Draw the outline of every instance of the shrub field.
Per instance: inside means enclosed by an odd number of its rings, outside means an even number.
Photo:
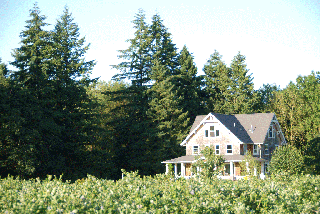
[[[294,176],[289,178],[259,180],[253,179],[236,181],[224,180],[180,179],[176,180],[164,175],[140,178],[136,173],[125,173],[124,178],[118,181],[103,180],[90,176],[72,183],[48,176],[47,180],[23,180],[9,177],[0,179],[0,213],[279,213],[320,213],[320,177],[307,175]]]

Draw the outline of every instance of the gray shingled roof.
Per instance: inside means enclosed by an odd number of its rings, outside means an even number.
[[[169,160],[161,162],[163,163],[192,163],[195,159],[195,155],[185,155],[187,156],[183,156]],[[244,160],[245,156],[243,155],[237,154],[233,154],[235,155],[223,155],[223,159],[224,158],[226,162],[235,161],[240,161]],[[254,159],[261,162],[262,161],[266,161],[266,160],[262,158],[254,157]]]
[[[265,113],[243,114],[227,115],[214,113],[210,113],[213,115],[235,135],[240,140],[245,143],[263,143],[268,131],[271,121],[274,117],[274,113]],[[196,118],[194,123],[191,128],[190,133],[196,128],[207,115],[200,115],[196,117]],[[251,132],[251,125],[253,130]]]
[[[196,128],[207,115],[199,115],[197,116],[196,116],[195,120],[190,130],[189,134]]]

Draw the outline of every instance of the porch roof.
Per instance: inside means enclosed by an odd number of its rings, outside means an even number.
[[[187,156],[183,156],[169,160],[167,160],[160,163],[191,163],[195,162],[195,159],[196,155],[185,155]],[[235,154],[233,155],[223,155],[223,157],[225,160],[225,162],[231,162],[231,161],[235,162],[239,162],[245,159],[245,155]],[[260,162],[264,162],[268,160],[266,160],[262,158],[254,157],[255,160]]]

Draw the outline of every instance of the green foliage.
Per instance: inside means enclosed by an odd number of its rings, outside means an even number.
[[[215,177],[220,174],[224,167],[224,158],[220,155],[216,155],[213,147],[206,147],[205,149],[201,150],[201,155],[196,156],[195,158],[196,162],[194,163],[193,164],[192,169],[194,174],[197,174],[196,169],[197,171],[197,167],[200,167],[201,169],[200,175],[206,179],[210,179]]]
[[[296,83],[291,82],[286,88],[280,91],[275,91],[271,106],[271,111],[275,112],[278,120],[284,133],[286,140],[300,150],[304,156],[308,157],[307,163],[311,173],[320,173],[319,168],[316,166],[319,159],[317,143],[316,139],[320,132],[320,103],[320,77],[319,72],[313,72],[307,76],[300,76],[296,79]]]
[[[225,105],[227,93],[228,94],[228,90],[231,84],[231,79],[230,81],[231,75],[230,70],[222,60],[222,57],[216,49],[213,54],[212,54],[207,62],[204,66],[203,70],[205,74],[205,89],[207,106],[207,110],[211,112],[221,113],[225,113],[224,105]]]
[[[132,85],[137,86],[141,86],[149,83],[150,79],[152,54],[151,53],[151,42],[149,26],[145,21],[145,14],[143,10],[139,8],[139,11],[132,22],[136,30],[134,34],[135,38],[127,40],[130,44],[128,49],[118,51],[120,52],[119,59],[123,60],[121,63],[112,67],[116,69],[121,72],[112,78],[119,80],[126,79],[132,80]]]
[[[95,63],[84,59],[84,55],[89,48],[84,43],[84,38],[79,38],[79,30],[67,8],[57,22],[53,31],[47,31],[43,28],[48,25],[45,21],[45,16],[41,15],[39,9],[36,4],[30,12],[31,19],[26,21],[27,25],[21,34],[21,47],[14,50],[13,56],[14,60],[11,64],[18,69],[10,74],[10,90],[9,105],[12,110],[8,116],[17,118],[9,124],[13,129],[2,142],[5,153],[5,167],[10,171],[23,177],[45,176],[47,174],[61,175],[63,173],[74,176],[86,176],[86,170],[91,166],[90,155],[86,147],[93,144],[93,134],[95,127],[92,120],[93,116],[90,109],[94,104],[87,95],[86,89],[93,81],[88,77]]]
[[[291,145],[286,145],[278,147],[274,152],[273,152],[271,160],[268,167],[270,174],[275,175],[282,175],[287,176],[301,173],[304,169],[304,158],[299,150],[295,147]]]
[[[255,176],[254,174],[256,173],[256,176],[259,176],[261,170],[260,163],[261,162],[256,161],[253,156],[252,157],[251,151],[248,150],[243,161],[240,162],[241,171],[241,175],[243,175],[247,176],[251,178]]]
[[[116,181],[104,180],[88,175],[86,179],[77,180],[75,183],[63,182],[56,177],[49,177],[44,180],[37,179],[27,180],[14,179],[9,177],[0,180],[1,189],[0,194],[0,213],[6,213],[253,213],[314,213],[319,212],[320,202],[320,180],[319,176],[292,176],[290,182],[279,180],[241,180],[237,181],[213,179],[208,180],[188,179],[181,179],[175,180],[162,175],[140,178],[136,172],[132,173],[125,172],[123,179]]]
[[[263,86],[259,88],[258,92],[257,90],[259,102],[257,104],[257,111],[262,112],[272,112],[271,106],[273,101],[275,97],[275,93],[281,90],[280,89],[280,88],[274,84],[263,84]]]
[[[130,44],[126,50],[122,50],[119,58],[123,60],[120,64],[114,66],[120,73],[113,77],[116,79],[124,79],[131,80],[131,85],[127,88],[116,95],[112,99],[122,100],[124,105],[118,107],[111,112],[116,115],[124,111],[125,117],[114,118],[113,135],[113,143],[120,146],[117,153],[117,162],[120,163],[120,167],[130,171],[138,170],[140,174],[145,175],[154,174],[165,171],[161,161],[173,158],[183,154],[183,149],[178,145],[186,134],[188,122],[187,113],[183,105],[184,102],[182,92],[185,89],[180,88],[175,84],[178,77],[178,65],[176,48],[171,39],[171,35],[158,14],[154,15],[150,26],[145,21],[145,13],[140,9],[133,22],[136,30],[133,39],[127,40]]]
[[[202,81],[203,77],[201,76],[197,76],[197,68],[193,60],[193,56],[188,50],[186,46],[184,46],[178,56],[178,60],[179,66],[177,70],[177,74],[173,76],[173,81],[172,81],[175,86],[178,96],[182,98],[180,105],[182,108],[183,112],[187,112],[189,120],[188,127],[191,126],[196,116],[204,113],[204,96],[201,90]]]
[[[249,70],[246,67],[245,60],[245,56],[241,55],[240,52],[233,59],[230,67],[227,67],[222,60],[222,56],[216,51],[210,57],[210,58],[204,67],[205,77],[205,88],[207,100],[207,111],[212,111],[217,113],[230,114],[253,113],[256,109],[258,99],[257,94],[254,90],[253,79],[249,73],[248,75]]]
[[[305,157],[306,168],[306,172],[308,173],[315,174],[319,174],[320,172],[320,153],[319,155],[320,147],[320,135],[308,142],[308,147],[305,152],[304,159]]]

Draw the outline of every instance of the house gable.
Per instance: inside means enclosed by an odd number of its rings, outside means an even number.
[[[186,138],[180,145],[182,146],[186,146],[186,145],[191,138],[198,134],[199,135],[204,135],[204,131],[200,131],[200,130],[209,126],[210,126],[210,124],[214,125],[218,125],[222,131],[221,136],[227,134],[232,135],[229,137],[234,138],[232,139],[236,141],[240,141],[233,133],[233,132],[228,129],[225,125],[225,124],[220,121],[219,118],[216,117],[217,114],[210,113],[207,115],[203,115],[197,116],[193,125],[192,126],[188,136]]]

